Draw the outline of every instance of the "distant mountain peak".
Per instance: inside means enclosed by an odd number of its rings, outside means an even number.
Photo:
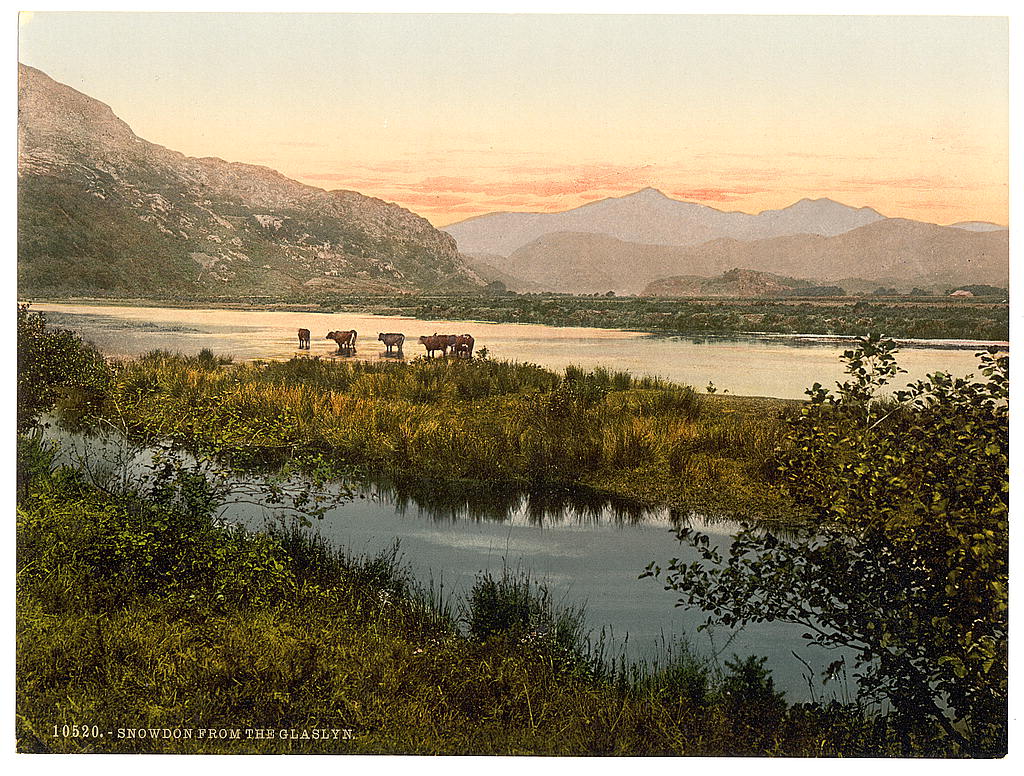
[[[673,199],[657,188],[648,186],[628,195],[623,198],[630,198],[634,197],[638,198],[655,199]]]
[[[856,207],[840,202],[829,197],[804,197],[787,207],[773,210],[761,211],[770,213],[775,212],[791,211],[795,209],[831,209],[869,213],[875,213],[880,217],[884,217],[873,208],[865,206],[863,207]]]

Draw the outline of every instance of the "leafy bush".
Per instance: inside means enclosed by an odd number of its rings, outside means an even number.
[[[94,407],[100,403],[110,375],[105,359],[94,347],[85,343],[72,331],[47,328],[45,314],[31,311],[26,303],[17,308],[17,347],[18,369],[17,398],[17,427],[19,432],[24,432],[34,424],[40,414],[53,407],[62,390],[75,389],[79,392],[76,404],[81,407]]]
[[[68,569],[65,546],[75,547],[75,567],[94,583],[80,590],[81,601],[103,606],[116,605],[134,596],[159,595],[183,608],[201,604],[219,607],[244,601],[254,605],[269,605],[295,581],[282,561],[285,554],[273,537],[218,525],[213,516],[218,503],[210,483],[197,471],[168,466],[160,472],[152,489],[119,502],[86,485],[67,487],[65,469],[51,487],[38,490],[33,501],[33,510],[20,516],[18,561],[26,580],[59,579]]]
[[[896,393],[894,401],[876,401],[875,392],[898,374],[893,344],[873,335],[844,355],[851,378],[832,393],[815,384],[802,415],[793,422],[791,446],[780,455],[780,475],[789,492],[816,515],[820,524],[799,529],[787,538],[748,526],[737,535],[725,560],[703,535],[684,528],[678,535],[698,550],[700,561],[670,563],[665,586],[681,593],[680,604],[697,605],[709,613],[708,621],[730,625],[777,620],[806,626],[808,640],[826,648],[845,647],[855,651],[862,698],[891,704],[893,725],[908,752],[921,745],[930,753],[993,756],[1005,752],[1007,707],[1008,452],[1008,357],[991,352],[980,353],[983,382],[935,374]],[[652,563],[646,574],[661,573]]]

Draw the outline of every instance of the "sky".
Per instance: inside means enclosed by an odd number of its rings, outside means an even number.
[[[111,106],[140,137],[187,154],[265,165],[312,186],[351,189],[406,206],[438,227],[493,211],[559,211],[652,186],[677,199],[751,213],[787,206],[802,198],[828,197],[855,206],[871,206],[888,216],[942,223],[977,220],[1007,224],[1009,216],[1009,26],[1006,17],[849,16],[433,14],[33,13],[19,20],[19,60]]]

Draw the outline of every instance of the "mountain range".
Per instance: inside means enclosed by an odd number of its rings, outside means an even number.
[[[639,293],[654,279],[677,276],[712,276],[737,267],[825,282],[854,277],[881,283],[914,284],[971,282],[1001,284],[1008,283],[1008,229],[988,222],[965,222],[949,226],[886,217],[871,208],[855,208],[827,199],[804,199],[787,208],[748,215],[675,200],[650,187],[628,196],[603,200],[560,213],[500,213],[474,218],[444,228],[457,239],[460,250],[472,258],[486,253],[488,265],[521,280],[523,287],[569,293]]]
[[[483,283],[459,255],[454,239],[409,210],[351,191],[327,191],[296,182],[269,168],[208,158],[192,158],[141,139],[106,105],[48,77],[37,69],[19,64],[18,275],[20,294],[174,295],[299,294],[321,289],[391,291],[473,288]]]
[[[870,207],[854,208],[829,199],[804,199],[788,207],[751,215],[673,199],[652,187],[558,213],[492,213],[438,229],[403,207],[347,190],[328,191],[296,182],[267,167],[183,155],[140,138],[106,105],[24,65],[19,65],[18,282],[22,296],[148,296],[195,298],[251,296],[309,298],[321,291],[409,293],[474,290],[492,282],[520,292],[643,293],[649,283],[667,278],[684,279],[654,288],[692,287],[692,276],[709,278],[736,268],[823,283],[853,278],[860,284],[1006,284],[1008,279],[1008,229],[988,222],[967,221],[949,226],[886,217]],[[767,289],[776,280],[736,285]]]
[[[496,213],[479,216],[444,227],[444,231],[455,237],[461,251],[467,254],[489,253],[507,256],[519,248],[547,234],[565,232],[604,234],[625,241],[645,244],[681,246],[697,244],[721,237],[748,240],[805,233],[826,236],[838,234],[885,218],[872,208],[853,208],[829,199],[804,199],[782,210],[767,210],[755,215],[738,212],[725,212],[700,204],[672,199],[655,188],[646,188],[627,196],[605,199],[559,213]]]

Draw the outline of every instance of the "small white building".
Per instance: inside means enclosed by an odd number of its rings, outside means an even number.
[[[959,289],[949,294],[950,297],[961,298],[973,297],[974,296],[973,292],[963,289]]]

